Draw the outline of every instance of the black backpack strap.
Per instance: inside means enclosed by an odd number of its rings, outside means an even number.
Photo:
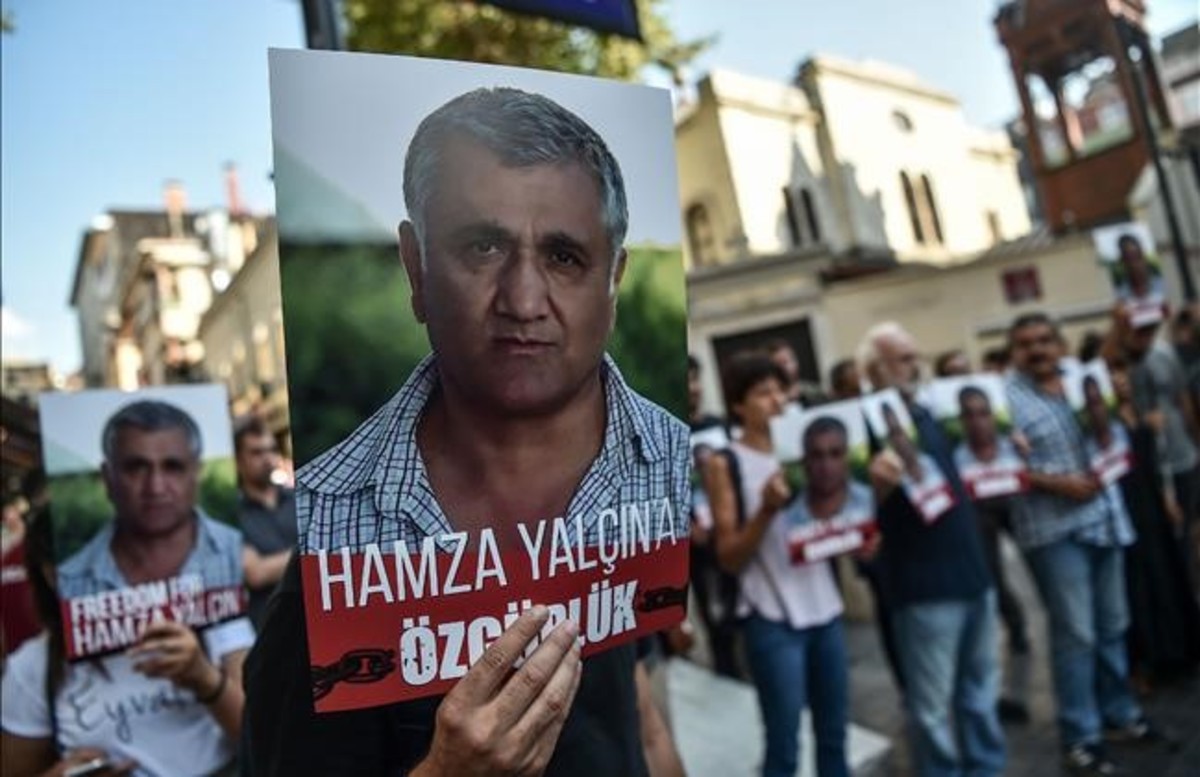
[[[732,488],[734,492],[737,510],[738,526],[743,526],[748,520],[743,493],[740,462],[735,452],[730,448],[726,448],[719,451],[727,463]],[[786,620],[788,611],[781,592],[774,578],[769,569],[756,552],[751,557],[751,562],[757,564],[764,577],[781,612]]]

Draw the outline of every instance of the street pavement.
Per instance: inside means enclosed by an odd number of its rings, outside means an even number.
[[[666,668],[671,724],[689,777],[749,777],[760,772],[763,746],[762,724],[752,686],[715,676],[703,666],[707,657],[699,650],[696,662],[672,659]],[[1002,640],[1005,696],[1026,700],[1030,715],[1029,723],[1005,725],[1009,750],[1006,774],[1022,777],[1057,777],[1061,774],[1044,618],[1031,581],[1017,552],[1007,541],[1003,552],[1006,572],[1027,613],[1032,649],[1027,657],[1010,658]],[[904,721],[901,701],[891,679],[873,623],[847,623],[847,639],[850,661],[851,729],[849,733],[849,760],[857,777],[908,777],[913,774],[903,733]],[[1181,738],[1181,748],[1172,753],[1161,747],[1111,747],[1111,753],[1130,777],[1200,777],[1200,676],[1192,675],[1140,698],[1149,716]],[[805,720],[801,776],[813,775],[811,740]]]

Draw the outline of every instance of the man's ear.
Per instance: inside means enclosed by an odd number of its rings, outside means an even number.
[[[626,267],[628,256],[626,248],[621,248],[614,258],[614,265],[612,273],[612,282],[611,287],[614,298],[623,278]]]
[[[101,463],[100,472],[101,478],[105,488],[106,494],[110,501],[113,502],[113,495],[114,491],[112,481],[114,473],[109,462],[106,460]]]
[[[409,281],[411,292],[411,305],[415,319],[422,324],[426,323],[426,315],[424,301],[423,284],[424,280],[423,273],[424,269],[421,254],[421,246],[413,224],[406,220],[400,224],[398,231],[400,258]]]

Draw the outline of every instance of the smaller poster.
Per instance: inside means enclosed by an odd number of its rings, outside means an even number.
[[[936,380],[930,385],[929,396],[933,412],[954,444],[954,461],[972,500],[985,500],[1020,493],[1028,489],[1028,473],[1026,464],[1012,438],[1012,422],[1002,377],[992,374],[975,374]]]
[[[820,406],[791,416],[777,417],[771,427],[777,450],[797,451],[797,460],[782,460],[797,488],[797,496],[786,509],[783,517],[788,523],[788,543],[790,559],[796,564],[812,563],[860,549],[877,533],[872,490],[866,485],[869,446],[862,406],[857,399]]]
[[[1092,231],[1093,240],[1100,262],[1108,268],[1116,299],[1121,302],[1133,327],[1138,328],[1158,324],[1166,315],[1166,295],[1160,260],[1156,254],[1154,238],[1147,225],[1137,222],[1128,222],[1096,229]]]
[[[241,615],[245,609],[240,532],[227,523],[234,518],[237,496],[231,432],[225,387],[209,385],[148,388],[132,393],[109,390],[43,394],[39,406],[57,569],[57,583],[68,660],[115,653],[136,643],[147,626],[164,619],[202,629]]]
[[[1117,401],[1108,370],[1103,360],[1096,359],[1069,371],[1064,376],[1066,394],[1069,403],[1076,412],[1085,433],[1085,447],[1092,472],[1106,485],[1112,484],[1127,474],[1133,466],[1132,450],[1128,436],[1116,413]]]
[[[955,505],[955,498],[948,481],[935,460],[919,448],[915,426],[900,393],[894,389],[888,389],[862,398],[862,404],[870,430],[884,445],[898,456],[903,466],[901,485],[909,499],[928,525],[935,522]]]

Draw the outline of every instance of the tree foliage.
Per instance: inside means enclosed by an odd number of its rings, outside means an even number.
[[[654,64],[678,77],[679,70],[710,45],[714,38],[685,42],[677,41],[660,10],[661,0],[639,0],[638,5],[643,43],[546,19],[510,12],[491,5],[456,0],[345,0],[344,7],[348,25],[347,46],[354,50],[400,54],[529,67],[624,79],[635,79],[645,65]]]

